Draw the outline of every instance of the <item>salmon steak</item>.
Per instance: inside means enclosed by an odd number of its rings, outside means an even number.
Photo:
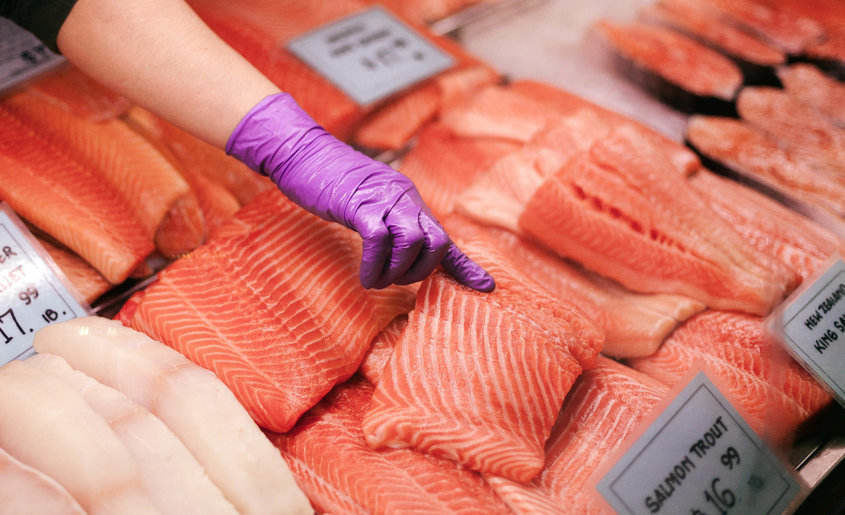
[[[803,103],[815,108],[835,124],[840,127],[845,126],[845,85],[823,74],[819,69],[812,65],[799,63],[780,68],[778,72],[778,76],[789,94]]]
[[[4,106],[0,106],[0,169],[7,170],[0,182],[0,199],[6,201],[21,216],[75,252],[113,284],[121,283],[154,249],[153,243],[142,224],[113,187],[92,171],[79,162],[65,149],[55,145],[31,127],[21,121]]]
[[[171,346],[201,366],[213,371],[232,391],[260,426],[281,433],[291,428],[299,416],[323,397],[334,385],[347,379],[357,370],[373,338],[397,315],[412,310],[415,289],[395,286],[382,290],[365,290],[359,283],[357,266],[361,250],[360,238],[354,232],[305,212],[274,189],[260,195],[217,232],[216,238],[161,272],[158,281],[126,307],[122,320],[129,320],[131,326]]]
[[[536,304],[530,304],[533,297],[513,288],[523,279],[517,276],[507,277],[501,264],[499,269],[488,269],[497,281],[497,289],[491,294],[482,294],[461,286],[441,273],[435,273],[423,283],[407,326],[382,372],[362,427],[367,443],[375,449],[408,447],[443,458],[449,458],[470,469],[527,482],[541,470],[543,462],[543,447],[564,397],[581,371],[579,360],[591,364],[601,346],[601,334],[581,313],[565,305],[546,306],[546,300],[538,296]],[[483,266],[488,266],[479,251],[465,245],[464,249]]]
[[[484,223],[495,225],[532,238],[558,253],[634,291],[645,293],[667,293],[687,296],[709,306],[728,306],[732,309],[765,314],[796,285],[798,278],[782,264],[748,246],[732,228],[720,220],[665,159],[662,153],[634,130],[622,127],[567,162],[557,157],[551,147],[532,152],[527,148],[501,159],[461,197],[459,210]]]
[[[668,388],[647,376],[609,359],[600,358],[595,367],[586,371],[579,377],[564,404],[545,449],[546,461],[541,474],[529,484],[521,484],[499,477],[486,477],[487,481],[515,514],[554,514],[575,513],[594,514],[607,512],[605,506],[594,486],[598,478],[594,477],[597,471],[611,462],[615,453],[619,452],[641,422],[669,392]]]
[[[707,372],[713,374],[726,396],[758,434],[770,437],[773,441],[782,442],[804,421],[830,401],[830,396],[800,365],[789,357],[766,333],[763,319],[739,313],[709,311],[696,316],[677,329],[654,356],[629,360],[631,366],[670,387],[688,379],[697,360],[703,361]]]
[[[778,142],[745,122],[730,118],[692,116],[687,126],[686,137],[690,145],[707,158],[707,165],[715,169],[728,169],[751,178],[808,204],[817,206],[837,216],[845,216],[845,189],[840,181],[815,169],[801,158],[782,148]]]
[[[617,56],[622,69],[634,80],[663,100],[685,112],[716,112],[730,110],[731,103],[743,82],[742,72],[730,59],[684,35],[667,28],[640,23],[618,24],[603,20],[596,28],[611,46]]]
[[[716,213],[727,222],[755,249],[781,261],[800,277],[802,281],[809,279],[822,270],[827,261],[842,248],[842,243],[838,237],[821,226],[758,192],[705,170],[701,170],[689,179],[690,184],[698,191]]]
[[[319,513],[397,513],[507,514],[507,508],[478,474],[459,467],[451,461],[432,457],[406,449],[392,449],[374,450],[368,447],[361,429],[362,416],[373,394],[373,387],[361,378],[355,378],[337,387],[316,406],[302,417],[298,424],[287,434],[271,436],[271,440],[278,447],[300,486]]]

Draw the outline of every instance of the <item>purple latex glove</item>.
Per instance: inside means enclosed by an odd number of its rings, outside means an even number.
[[[363,286],[369,288],[383,288],[393,283],[406,284],[422,280],[439,264],[461,283],[480,291],[491,291],[495,285],[492,277],[457,248],[430,212],[410,179],[386,165],[371,159],[331,136],[300,108],[288,94],[281,93],[265,98],[244,117],[230,136],[226,151],[260,173],[269,176],[286,195],[302,207],[324,219],[340,223],[358,232],[363,239],[363,252],[359,278]]]

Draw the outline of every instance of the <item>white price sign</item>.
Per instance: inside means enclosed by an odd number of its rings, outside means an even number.
[[[0,90],[10,87],[29,79],[65,61],[62,57],[52,52],[32,34],[19,27],[8,19],[0,17]]]
[[[32,343],[34,333],[40,328],[52,323],[87,315],[88,311],[84,304],[78,300],[65,284],[63,275],[46,255],[36,249],[25,227],[6,204],[0,204],[0,365],[33,354]]]
[[[787,306],[779,316],[774,316],[775,332],[780,335],[792,355],[834,394],[840,404],[845,405],[845,263],[838,258],[820,277],[811,284]]]
[[[800,490],[797,482],[718,390],[703,373],[699,373],[648,428],[598,485],[599,492],[621,514],[684,514],[695,515],[758,514],[783,513]]]
[[[375,7],[319,28],[289,42],[287,48],[359,104],[364,105],[380,100],[451,67],[454,63],[454,59],[382,8]]]

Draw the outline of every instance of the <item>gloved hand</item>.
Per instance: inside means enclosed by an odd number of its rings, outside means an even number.
[[[439,264],[461,283],[481,291],[491,291],[495,285],[492,277],[457,248],[430,212],[410,179],[386,165],[368,158],[330,135],[302,110],[288,94],[281,93],[265,98],[242,119],[229,138],[226,151],[254,170],[269,176],[288,197],[307,210],[325,219],[342,224],[358,232],[363,239],[363,252],[360,273],[361,284],[367,288],[383,288],[393,283],[406,284],[422,280]]]

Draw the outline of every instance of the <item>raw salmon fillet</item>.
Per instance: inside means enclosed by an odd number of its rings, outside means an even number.
[[[836,236],[819,225],[765,196],[735,182],[717,176],[704,169],[689,179],[690,183],[702,196],[716,213],[727,222],[750,244],[757,250],[778,259],[793,270],[804,281],[820,271],[827,261],[842,248],[842,243]]]
[[[367,446],[361,428],[361,421],[373,392],[372,386],[360,379],[355,379],[339,386],[302,418],[291,432],[271,437],[293,472],[299,484],[319,512],[330,513],[397,513],[452,513],[471,514],[508,513],[507,508],[477,474],[463,469],[451,462],[404,449],[373,450]]]
[[[529,306],[530,296],[521,301],[510,283],[515,280],[494,269],[491,273],[497,281],[497,288],[493,294],[482,294],[461,286],[439,272],[424,281],[405,330],[380,378],[362,426],[367,443],[374,448],[410,447],[439,457],[452,459],[470,469],[527,482],[541,470],[543,462],[543,447],[564,397],[581,370],[576,353],[592,355],[592,361],[601,344],[601,335],[578,311],[561,309],[555,318],[541,308]],[[474,260],[479,255],[469,250]]]
[[[436,217],[443,220],[452,211],[459,195],[472,183],[475,178],[500,157],[518,149],[520,145],[505,140],[486,138],[465,138],[454,135],[450,129],[435,123],[422,130],[414,147],[401,160],[400,171],[412,180],[423,198]]]
[[[728,101],[732,100],[743,81],[742,73],[736,65],[724,56],[672,30],[640,23],[617,24],[604,20],[598,25],[598,29],[619,54],[632,62],[641,69],[648,70],[684,90],[702,97],[713,97]]]
[[[200,213],[182,212],[178,206],[190,202],[191,190],[176,169],[142,137],[131,130],[119,120],[111,119],[98,123],[85,120],[62,108],[57,104],[29,92],[25,91],[3,100],[3,106],[54,144],[65,149],[76,159],[116,189],[144,226],[149,236],[154,239],[160,251],[171,256],[190,251],[203,241],[205,229]],[[198,224],[185,224],[180,221],[182,217],[192,219],[199,215]],[[188,231],[168,231],[169,226],[188,226]]]
[[[411,2],[403,0],[364,0],[369,4],[386,6],[391,10],[401,15],[405,18],[420,24],[439,20],[467,6],[477,3],[482,0],[419,0]]]
[[[608,465],[615,453],[619,452],[638,425],[668,393],[668,388],[638,372],[606,358],[600,358],[596,366],[581,375],[566,400],[547,444],[545,465],[540,475],[528,485],[523,485],[498,477],[486,477],[487,481],[515,514],[606,513],[606,508],[594,486],[598,478],[593,475],[600,469]]]
[[[225,189],[236,198],[239,205],[245,205],[261,192],[275,187],[270,179],[255,172],[233,157],[227,156],[225,152],[195,137],[139,107],[133,106],[126,114],[124,118],[127,124],[154,144],[161,153],[173,161],[176,168],[193,177],[204,176],[209,180]],[[220,203],[231,203],[227,200]]]
[[[29,90],[36,94],[42,95],[54,101],[77,116],[92,121],[98,122],[118,117],[130,107],[129,101],[109,90],[73,66],[67,66],[57,71],[49,74],[29,86]]]
[[[38,239],[41,245],[60,269],[71,284],[87,303],[91,303],[110,288],[110,283],[98,272],[77,255],[67,249],[53,244],[43,239]]]
[[[0,182],[0,199],[5,200],[20,215],[77,253],[114,285],[122,281],[155,249],[144,228],[129,207],[122,202],[120,194],[94,173],[76,161],[63,149],[55,146],[4,108],[0,106],[0,168],[16,172],[4,174],[4,180]]]
[[[355,134],[354,141],[364,147],[383,150],[400,148],[409,141],[419,128],[435,117],[445,108],[461,101],[483,86],[495,82],[498,78],[495,72],[483,65],[475,65],[443,73],[395,101],[380,109],[365,121]]]
[[[21,462],[39,470],[59,482],[79,503],[85,511],[93,515],[158,513],[152,506],[150,498],[141,485],[135,461],[103,418],[93,411],[79,394],[60,380],[29,365],[25,361],[15,360],[0,368],[0,387],[4,393],[0,400],[0,446]]]
[[[799,63],[780,68],[777,73],[787,92],[802,102],[815,108],[826,116],[834,123],[841,127],[845,125],[845,85],[823,74],[819,69],[812,65]]]
[[[811,168],[807,163],[781,148],[776,141],[744,122],[729,118],[692,116],[686,130],[686,138],[695,149],[717,164],[748,176],[804,202],[824,208],[837,216],[845,216],[845,190],[839,181]]]
[[[0,515],[15,515],[25,513],[39,513],[61,515],[83,515],[86,514],[65,488],[48,476],[39,471],[20,462],[0,448]]]
[[[815,109],[805,105],[782,90],[771,88],[744,88],[737,99],[737,108],[742,118],[749,123],[778,141],[781,146],[822,172],[845,174],[845,129],[839,128],[819,115]]]
[[[805,420],[828,403],[830,397],[818,383],[797,363],[789,357],[766,334],[763,319],[738,313],[711,311],[696,316],[677,329],[654,356],[630,360],[631,366],[669,386],[673,386],[688,378],[696,361],[700,360],[727,391],[722,391],[757,433],[771,437],[774,441],[781,442]]]
[[[535,285],[563,303],[573,303],[606,334],[602,353],[616,357],[646,356],[652,354],[677,325],[706,307],[701,303],[683,296],[663,294],[640,294],[629,291],[616,283],[568,263],[547,250],[506,230],[493,227],[478,228],[465,222],[456,225],[455,218],[450,218],[446,223],[451,236],[462,243],[467,239],[485,243],[491,248],[497,248],[504,257],[501,261],[509,261],[523,273],[526,282]]]
[[[217,373],[261,426],[278,432],[288,431],[302,413],[311,407],[335,385],[355,373],[374,336],[397,315],[411,310],[414,288],[394,286],[383,290],[365,290],[359,283],[360,238],[354,232],[304,212],[275,189],[263,193],[234,217],[209,243],[168,267],[130,308],[131,326],[173,347],[198,364]]]
[[[752,0],[706,0],[707,4],[716,8],[729,17],[731,22],[790,54],[799,54],[802,50],[823,38],[824,32],[821,26],[809,18],[797,17],[775,5],[766,5],[764,1]]]
[[[648,19],[672,27],[717,50],[735,59],[763,66],[778,66],[786,61],[784,53],[730,24],[715,10],[703,3],[695,0],[662,0],[657,3],[640,10],[640,15]]]
[[[33,344],[38,353],[56,355],[65,359],[73,368],[122,393],[160,419],[183,443],[203,467],[210,478],[240,513],[258,515],[311,513],[307,500],[296,484],[283,459],[228,389],[213,373],[194,364],[176,351],[112,320],[96,317],[85,317],[49,325],[36,332]]]
[[[401,315],[396,318],[373,339],[371,346],[362,363],[359,371],[371,384],[376,385],[378,382],[382,371],[389,360],[397,343],[401,338],[407,326],[408,320],[407,315]]]

